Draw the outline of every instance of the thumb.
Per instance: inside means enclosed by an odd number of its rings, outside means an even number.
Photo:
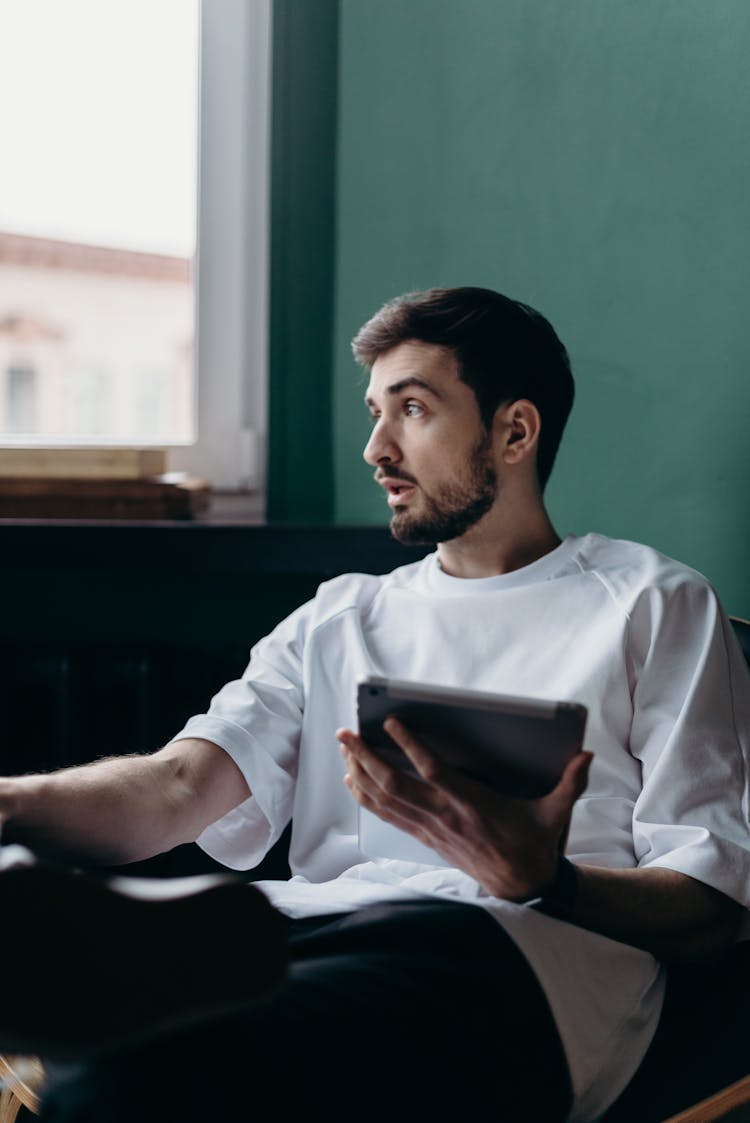
[[[565,768],[558,784],[546,798],[562,809],[570,810],[576,801],[583,793],[587,786],[589,770],[593,756],[592,752],[579,751],[572,759]]]

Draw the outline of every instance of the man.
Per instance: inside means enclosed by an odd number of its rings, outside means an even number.
[[[40,902],[53,897],[59,919],[51,944],[78,962],[77,939],[63,928],[67,891],[99,920],[98,938],[134,949],[122,976],[95,957],[109,988],[108,1018],[87,989],[71,1046],[45,1015],[50,1000],[41,999],[23,1037],[0,1014],[0,1047],[21,1044],[61,1056],[91,1053],[98,1026],[104,1044],[131,1050],[109,1053],[49,1104],[47,1118],[114,1120],[126,1073],[148,1083],[155,1118],[193,1119],[208,1109],[207,1086],[223,1088],[214,1118],[250,1119],[260,1103],[278,1118],[295,1118],[309,1103],[333,1118],[452,1118],[457,1111],[476,1119],[595,1119],[627,1084],[653,1035],[664,990],[660,960],[708,955],[731,943],[748,896],[748,697],[746,668],[715,596],[704,578],[647,548],[594,536],[559,538],[541,499],[574,394],[567,353],[549,324],[533,309],[488,290],[467,288],[412,294],[387,304],[355,337],[354,354],[371,371],[366,401],[374,425],[364,456],[386,494],[393,534],[403,542],[439,542],[436,554],[384,577],[350,575],[333,580],[256,647],[242,681],[230,684],[160,752],[0,784],[0,807],[8,838],[86,862],[123,863],[192,839],[231,868],[252,867],[292,819],[291,882],[260,885],[285,922],[250,889],[222,886],[166,904],[138,902],[138,886],[105,887],[35,867],[16,873],[14,903],[36,883]],[[409,731],[394,721],[388,727],[419,775],[397,774],[354,733],[357,676],[367,673],[584,703],[590,709],[586,743],[549,796],[533,801],[511,800],[439,764]],[[383,848],[360,840],[360,816],[374,815]],[[404,839],[427,846],[422,863],[396,856]],[[190,957],[196,957],[195,993],[185,998]],[[148,1015],[138,976],[156,990]],[[40,925],[21,922],[15,938],[31,937]],[[66,982],[46,982],[60,1006]],[[281,955],[289,956],[288,975],[278,984]],[[168,956],[153,951],[150,926]]]

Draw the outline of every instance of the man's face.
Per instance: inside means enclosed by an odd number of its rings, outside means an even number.
[[[398,540],[406,544],[446,542],[460,537],[489,511],[497,494],[497,477],[492,451],[491,437],[482,424],[475,395],[459,378],[458,364],[452,352],[440,346],[410,340],[379,357],[373,365],[366,400],[374,422],[373,432],[363,454],[366,461],[376,469],[375,478],[386,490],[392,512],[391,531]]]

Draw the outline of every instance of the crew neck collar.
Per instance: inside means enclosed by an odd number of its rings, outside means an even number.
[[[430,556],[427,574],[428,583],[433,590],[458,595],[473,595],[479,593],[487,593],[534,583],[548,579],[556,575],[563,569],[575,550],[578,540],[577,536],[570,534],[552,550],[531,563],[508,573],[481,578],[460,578],[445,573],[441,568],[437,552]]]

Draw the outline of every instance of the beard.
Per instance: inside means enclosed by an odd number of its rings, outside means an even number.
[[[390,530],[395,539],[405,545],[431,544],[450,541],[462,536],[484,516],[492,506],[497,494],[497,474],[491,459],[491,439],[488,435],[480,439],[471,454],[465,480],[443,484],[434,496],[422,492],[422,509],[414,513],[407,508],[396,512],[391,519]]]

